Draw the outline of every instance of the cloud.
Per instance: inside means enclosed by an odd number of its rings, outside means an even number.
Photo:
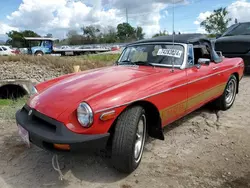
[[[0,21],[0,35],[4,35],[8,32],[12,30],[17,30],[18,32],[18,28],[14,27],[12,27],[4,23],[1,23]]]
[[[204,12],[200,13],[196,20],[195,22],[194,20],[194,24],[198,25],[213,13],[209,11]]]
[[[228,17],[232,18],[232,21],[229,23],[232,24],[234,23],[234,19],[237,18],[238,20],[238,22],[244,22],[249,21],[250,13],[249,9],[250,11],[250,2],[248,2],[245,0],[238,0],[227,6],[228,13],[229,11]],[[208,11],[207,11],[199,14],[199,15],[194,22],[195,25],[200,25],[201,22],[206,19],[206,17],[210,16],[212,12]],[[198,26],[197,32],[202,33],[206,33],[206,32],[203,28],[199,27]]]
[[[110,25],[115,26],[119,23],[126,21],[126,8],[128,11],[129,22],[133,25],[142,26],[147,35],[150,36],[160,29],[159,21],[161,17],[160,11],[165,9],[172,0],[144,0],[143,2],[138,0],[128,0],[124,1],[118,0],[23,0],[18,9],[9,15],[7,17],[11,26],[15,28],[26,29],[31,29],[43,34],[49,32],[64,33],[65,36],[65,30],[74,29],[79,30],[84,25],[100,25],[104,27]],[[186,3],[188,0],[176,0],[177,3]]]
[[[233,18],[232,19],[233,22],[235,18],[237,18],[239,22],[244,22],[249,21],[250,15],[250,2],[248,2],[245,0],[239,0],[235,2],[228,6],[227,9],[229,12],[229,17]]]

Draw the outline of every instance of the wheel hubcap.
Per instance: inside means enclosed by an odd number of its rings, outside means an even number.
[[[137,127],[136,138],[135,144],[134,147],[134,156],[136,163],[141,159],[143,149],[145,141],[146,125],[146,119],[145,115],[142,115]]]
[[[236,81],[234,80],[230,80],[227,86],[226,91],[226,101],[227,105],[231,105],[233,102],[235,97],[236,91]]]

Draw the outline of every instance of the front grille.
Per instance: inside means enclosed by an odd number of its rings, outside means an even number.
[[[43,129],[48,131],[51,132],[55,133],[56,132],[56,128],[57,128],[55,124],[53,124],[49,121],[47,119],[49,118],[43,118],[46,117],[46,116],[40,113],[33,109],[31,110],[33,111],[31,116],[28,115],[28,114],[31,109],[30,107],[26,106],[22,109],[25,111],[25,112],[29,121],[32,122],[33,127],[34,126],[38,126]]]

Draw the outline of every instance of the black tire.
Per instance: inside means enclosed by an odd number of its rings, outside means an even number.
[[[112,143],[112,150],[111,159],[114,167],[119,171],[125,173],[131,173],[137,168],[140,163],[142,157],[146,136],[146,119],[145,110],[140,106],[135,106],[125,110],[122,114],[118,117],[114,133]],[[140,138],[142,138],[142,145],[139,147],[140,149],[138,154],[135,150],[135,145]],[[138,126],[142,127],[141,123],[143,120],[143,137],[138,137]],[[139,156],[136,158],[136,154]]]
[[[224,111],[228,110],[232,106],[234,102],[236,97],[236,93],[238,85],[237,79],[235,75],[231,75],[228,81],[224,91],[222,95],[215,101],[215,104],[218,110],[222,110]],[[234,87],[232,95],[232,96],[228,101],[228,92],[229,94],[228,90],[231,84],[234,85],[230,87]]]
[[[35,56],[43,56],[44,55],[42,51],[39,51],[35,53]]]

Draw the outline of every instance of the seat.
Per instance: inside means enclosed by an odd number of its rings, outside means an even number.
[[[203,52],[202,48],[194,48],[194,64],[198,64],[198,60],[199,58],[203,58]]]

